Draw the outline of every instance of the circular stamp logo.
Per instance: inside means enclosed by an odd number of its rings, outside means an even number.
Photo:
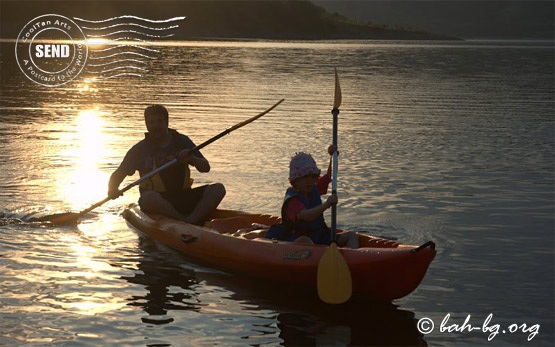
[[[53,14],[47,14],[35,18],[25,25],[17,37],[15,53],[18,64],[23,73],[32,81],[47,87],[53,87],[65,84],[76,78],[84,68],[88,54],[88,49],[86,37],[80,27],[72,20],[61,15]]]

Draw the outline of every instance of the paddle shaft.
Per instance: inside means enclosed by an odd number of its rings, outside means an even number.
[[[197,151],[203,148],[235,130],[240,128],[254,121],[259,118],[268,113],[285,100],[282,99],[268,109],[255,116],[250,118],[231,127],[223,131],[217,135],[191,149],[191,151]],[[122,194],[135,186],[148,179],[152,177],[162,171],[177,163],[178,159],[173,159],[156,169],[143,176],[137,180],[129,184],[119,191]],[[82,216],[112,199],[113,198],[107,197],[106,198],[92,205],[86,209],[80,212],[76,216],[77,218]]]
[[[332,162],[332,194],[337,194],[337,186],[338,164],[338,157],[337,150],[333,153]],[[333,120],[333,130],[332,143],[335,148],[337,148],[338,136],[337,137],[338,129],[338,116],[340,111],[337,107],[332,110]],[[336,238],[337,220],[337,204],[333,204],[331,208],[331,239],[333,242]]]
[[[337,69],[334,69],[335,80],[334,85],[334,99],[333,108],[331,112],[333,116],[333,124],[332,143],[336,150],[333,154],[332,163],[332,194],[337,194],[337,186],[338,164],[338,154],[337,150],[338,142],[338,116],[340,112],[339,110],[342,100],[342,95]],[[336,237],[337,223],[337,205],[333,204],[331,212],[331,240],[335,241]]]

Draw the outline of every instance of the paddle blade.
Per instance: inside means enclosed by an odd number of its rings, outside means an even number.
[[[66,212],[68,213],[60,213],[34,218],[32,218],[28,221],[32,222],[49,223],[57,225],[73,225],[77,224],[78,220],[82,215],[79,213]]]
[[[321,300],[327,303],[334,304],[338,304],[346,302],[351,297],[352,291],[352,283],[350,270],[345,260],[339,251],[335,242],[332,242],[320,260],[317,273],[317,284],[318,294]]]
[[[335,82],[334,101],[333,108],[335,109],[339,109],[340,106],[342,101],[342,94],[339,79],[337,71],[337,69],[335,69]]]

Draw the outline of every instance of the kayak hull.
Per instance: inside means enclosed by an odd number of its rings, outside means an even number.
[[[253,232],[240,235],[239,229],[249,228],[252,224],[269,225],[279,222],[279,217],[226,210],[218,210],[213,213],[211,221],[202,226],[197,226],[158,215],[148,215],[135,206],[131,206],[124,211],[123,216],[133,228],[186,255],[213,266],[261,279],[274,281],[285,284],[316,288],[318,263],[328,246],[303,243],[285,242],[260,238],[249,239]],[[389,301],[403,297],[412,292],[419,285],[436,253],[434,244],[429,242],[421,246],[404,245],[396,242],[358,233],[361,248],[355,249],[339,248],[351,272],[353,293],[372,300]]]

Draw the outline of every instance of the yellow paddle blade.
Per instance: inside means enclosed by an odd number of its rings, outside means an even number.
[[[340,106],[342,101],[342,94],[339,79],[336,67],[335,70],[335,81],[334,100],[334,106],[333,104],[334,109],[339,109]]]
[[[56,225],[76,225],[78,221],[82,214],[77,213],[67,212],[65,213],[60,213],[34,218],[32,218],[28,221],[33,222],[48,223]]]
[[[317,273],[317,286],[318,294],[321,300],[327,303],[334,304],[338,304],[346,302],[351,297],[352,291],[352,283],[350,270],[345,260],[339,251],[335,242],[332,242],[320,260]]]

